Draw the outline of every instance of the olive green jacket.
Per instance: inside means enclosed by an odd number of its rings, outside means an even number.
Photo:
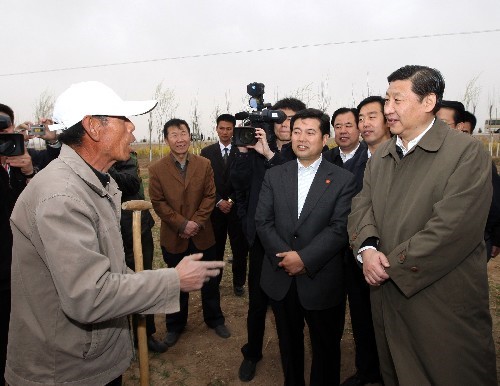
[[[432,127],[406,156],[400,160],[396,152],[396,137],[380,146],[367,164],[362,190],[353,200],[347,227],[355,257],[361,245],[368,237],[377,237],[379,241],[378,249],[388,257],[391,266],[385,270],[391,278],[379,287],[371,287],[372,311],[382,371],[386,385],[400,384],[405,385],[496,385],[495,356],[488,300],[488,287],[483,233],[492,197],[491,160],[480,142],[460,132],[449,129],[442,121],[436,120]]]

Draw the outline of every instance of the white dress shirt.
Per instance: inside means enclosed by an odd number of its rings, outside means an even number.
[[[306,167],[302,165],[298,158],[297,160],[298,166],[298,176],[297,174],[298,182],[298,216],[299,218],[302,210],[309,191],[319,166],[322,161],[322,154],[320,157],[310,165]]]
[[[228,150],[228,156],[229,154],[230,153],[232,144],[230,142],[227,146],[223,145],[219,140],[219,144],[221,152],[222,157],[224,157],[225,152],[224,149],[227,148]]]
[[[399,135],[397,137],[396,141],[396,145],[400,147],[402,151],[404,157],[412,148],[416,146],[421,139],[430,129],[434,123],[435,119],[436,118],[434,118],[428,127],[418,136],[412,140],[408,142],[408,148],[404,147],[403,143]]]
[[[349,153],[344,153],[340,148],[340,156],[343,162],[344,163],[353,158],[360,145],[359,141],[358,144],[356,148],[351,152]]]

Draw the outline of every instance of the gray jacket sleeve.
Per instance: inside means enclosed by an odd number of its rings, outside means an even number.
[[[74,196],[58,195],[42,202],[37,206],[35,227],[32,237],[32,241],[47,266],[58,294],[63,312],[69,317],[81,323],[95,323],[134,313],[172,313],[179,310],[179,279],[175,269],[162,269],[131,274],[127,273],[123,255],[119,230],[119,223],[113,224],[98,226],[99,221],[104,221],[94,210]],[[111,242],[103,243],[102,238],[117,238]]]

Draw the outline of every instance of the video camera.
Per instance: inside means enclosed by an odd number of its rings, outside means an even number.
[[[13,156],[20,155],[24,153],[24,137],[22,134],[6,133],[1,133],[5,130],[9,128],[12,124],[10,118],[4,115],[0,115],[0,156]]]
[[[235,127],[233,133],[232,144],[235,146],[245,146],[254,145],[258,142],[255,136],[255,128],[259,127],[265,130],[268,142],[272,143],[275,139],[274,130],[274,123],[283,123],[287,118],[286,114],[279,110],[270,110],[271,104],[265,104],[263,99],[265,84],[255,82],[247,85],[247,92],[250,96],[249,103],[250,107],[255,110],[248,112],[240,112],[234,115],[237,120],[243,120],[244,126]]]

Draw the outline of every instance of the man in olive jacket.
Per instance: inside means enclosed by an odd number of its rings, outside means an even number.
[[[491,177],[491,162],[481,143],[450,128],[435,117],[444,91],[444,80],[437,70],[421,66],[406,66],[390,74],[384,112],[394,138],[380,146],[366,167],[363,189],[353,201],[348,223],[349,239],[355,255],[362,262],[365,279],[371,286],[371,302],[382,375],[386,385],[497,385],[491,317],[489,312],[488,287],[483,233],[492,196]]]

